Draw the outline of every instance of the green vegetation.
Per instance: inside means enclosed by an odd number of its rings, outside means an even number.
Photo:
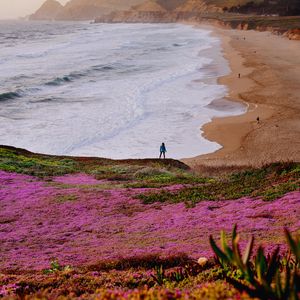
[[[252,169],[226,176],[225,178],[211,179],[212,180],[206,179],[205,183],[195,186],[185,187],[177,191],[163,191],[152,193],[147,193],[138,195],[138,198],[142,200],[144,204],[150,204],[156,202],[167,202],[174,203],[185,202],[187,206],[193,206],[197,203],[204,200],[218,200],[237,199],[246,196],[256,197],[261,196],[266,200],[271,200],[276,199],[291,191],[299,190],[300,186],[300,180],[299,163],[275,163],[266,166],[260,169]]]
[[[155,192],[142,194],[137,196],[146,204],[157,202],[167,202],[174,203],[185,202],[187,206],[193,206],[200,201],[207,200],[237,199],[246,196],[256,197],[261,196],[266,200],[274,200],[291,191],[299,190],[300,182],[300,163],[275,163],[259,169],[251,169],[226,175],[220,175],[213,177],[209,177],[194,173],[183,164],[174,160],[159,160],[155,159],[141,160],[111,160],[99,158],[61,157],[35,154],[22,150],[6,147],[0,147],[0,170],[25,174],[41,177],[48,177],[74,173],[84,173],[94,176],[97,180],[106,180],[95,186],[103,189],[116,188],[157,188],[175,185],[181,185],[179,189],[173,191],[162,190]],[[56,199],[60,202],[73,201],[77,200],[72,198]],[[69,184],[65,188],[71,188]],[[61,188],[65,187],[61,184]]]
[[[142,161],[138,164],[132,164],[128,163],[127,165],[121,164],[98,166],[93,169],[89,173],[95,176],[98,180],[104,179],[112,181],[119,181],[123,182],[128,187],[134,188],[143,187],[160,187],[165,185],[176,184],[184,184],[201,183],[206,179],[200,178],[197,176],[193,175],[191,171],[178,168],[175,168],[170,165],[162,165],[159,160],[149,166],[147,165],[143,165]]]
[[[60,160],[50,157],[41,156],[24,154],[19,153],[13,149],[0,148],[0,170],[4,170],[4,171],[20,173],[37,176],[45,176],[61,175],[75,172],[76,163],[71,159],[64,158]]]
[[[253,261],[251,258],[254,242],[253,236],[249,241],[243,256],[240,254],[239,237],[237,231],[237,227],[235,226],[232,233],[232,248],[229,247],[226,240],[226,236],[224,231],[221,232],[221,250],[216,244],[212,236],[210,236],[210,243],[213,250],[217,257],[226,279],[230,283],[238,290],[247,292],[250,297],[262,299],[287,300],[291,300],[298,299],[298,294],[300,290],[300,236],[293,238],[290,233],[286,228],[285,233],[290,252],[282,260],[279,254],[279,248],[276,248],[271,256],[266,256],[262,247],[259,247]],[[237,274],[239,274],[237,279]]]
[[[232,233],[232,247],[228,245],[225,232],[221,232],[220,248],[210,235],[210,243],[216,257],[202,264],[184,255],[171,256],[162,258],[157,255],[151,255],[105,262],[92,266],[77,268],[61,265],[57,259],[51,260],[49,268],[42,271],[37,271],[14,274],[0,274],[0,284],[4,287],[0,291],[1,296],[9,296],[4,299],[75,299],[146,299],[150,300],[159,299],[250,299],[298,300],[300,289],[300,241],[299,236],[293,236],[286,228],[285,235],[290,252],[281,257],[278,247],[274,250],[272,255],[266,255],[262,246],[258,247],[254,256],[252,254],[254,246],[254,237],[250,239],[242,255],[240,251],[239,238],[236,225]]]
[[[43,273],[46,274],[56,273],[61,272],[70,271],[71,269],[71,267],[69,266],[63,266],[65,267],[61,266],[61,265],[57,259],[53,259],[50,263],[50,268],[48,269],[43,270]]]
[[[30,175],[40,177],[56,176],[74,173],[84,173],[92,175],[99,180],[106,180],[114,182],[119,181],[125,184],[127,183],[133,187],[136,185],[145,185],[149,184],[157,187],[175,183],[196,183],[202,180],[192,174],[188,167],[179,161],[171,160],[159,160],[155,159],[135,160],[112,160],[101,158],[90,158],[54,156],[35,154],[24,150],[15,148],[2,146],[0,149],[0,170]]]
[[[56,201],[59,203],[71,202],[79,200],[78,199],[78,195],[74,195],[71,194],[67,195],[60,195],[56,197]]]
[[[275,243],[283,244],[278,232],[278,226],[290,226],[291,230],[297,231],[297,192],[278,200],[286,193],[300,189],[300,163],[291,162],[273,163],[260,168],[220,167],[215,169],[202,167],[206,173],[196,174],[181,162],[173,160],[112,160],[97,158],[63,157],[34,154],[24,150],[0,146],[0,166],[2,181],[4,207],[14,204],[11,210],[0,222],[9,234],[4,244],[6,253],[1,263],[3,267],[0,273],[0,298],[9,299],[164,299],[246,299],[253,296],[262,299],[296,299],[299,292],[299,238],[285,231],[290,253],[282,257],[277,249],[269,259],[266,253]],[[150,207],[132,199],[135,196],[145,204],[160,203],[184,203],[188,207],[194,207],[199,201],[212,200],[241,199],[230,203],[233,218],[238,213],[238,219],[245,234],[255,230],[258,238],[266,248],[259,247],[255,256],[251,255],[254,242],[251,238],[242,257],[239,248],[239,236],[235,228],[232,234],[232,247],[228,246],[224,231],[221,236],[221,248],[211,236],[210,242],[217,259],[210,258],[213,253],[208,247],[207,228],[212,216],[214,224],[209,224],[209,234],[216,234],[221,227],[232,226],[232,217],[222,215],[230,208],[212,202],[201,205],[192,210],[174,205],[154,205]],[[39,242],[36,237],[43,234],[43,244],[39,244],[34,257],[26,253],[28,246]],[[19,240],[18,228],[31,234],[25,239]],[[244,201],[254,207],[243,212],[240,208]],[[14,263],[21,254],[20,262],[25,264],[24,270]],[[17,205],[23,218],[16,219],[15,212]],[[265,203],[254,197],[262,197],[266,201],[279,200],[272,203]],[[28,174],[39,178],[20,176],[14,173]],[[74,175],[55,178],[51,177],[70,173]],[[174,223],[169,217],[177,215],[177,219]],[[259,230],[252,224],[260,221]],[[90,250],[89,258],[81,254]],[[138,188],[154,188],[151,192]],[[20,252],[9,251],[12,247]],[[188,239],[180,240],[185,234]],[[200,238],[194,243],[199,232]],[[284,215],[282,221],[278,216]]]

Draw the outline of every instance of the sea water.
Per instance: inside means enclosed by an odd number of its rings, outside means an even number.
[[[0,144],[10,145],[27,149],[36,152],[52,154],[95,156],[114,158],[134,158],[157,157],[161,142],[166,142],[169,157],[178,158],[189,157],[214,151],[220,148],[218,144],[202,138],[201,126],[215,117],[242,113],[245,108],[239,105],[226,103],[219,110],[209,103],[226,97],[227,87],[217,84],[217,78],[230,72],[229,67],[223,57],[220,40],[208,30],[180,24],[98,24],[63,22],[11,22],[0,22]]]

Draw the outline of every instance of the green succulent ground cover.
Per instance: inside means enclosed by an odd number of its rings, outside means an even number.
[[[273,200],[278,198],[291,191],[299,190],[300,186],[300,163],[274,163],[259,169],[251,169],[241,172],[228,175],[222,178],[214,178],[206,179],[205,183],[199,185],[189,186],[176,191],[166,191],[154,192],[146,194],[141,194],[137,196],[146,204],[150,204],[156,202],[167,202],[174,203],[185,202],[187,206],[193,206],[197,203],[204,200],[225,200],[236,199],[247,196],[256,197],[261,196],[266,200]]]
[[[0,148],[0,170],[6,171],[38,176],[53,175],[61,175],[73,172],[75,171],[75,167],[76,165],[74,161],[70,159],[62,159],[60,160],[48,157],[39,156],[33,155],[29,155],[29,153],[21,153],[16,150],[5,148]]]
[[[128,187],[157,187],[174,184],[182,184],[203,183],[207,179],[193,174],[186,165],[178,161],[172,160],[159,160],[155,159],[137,160],[113,160],[98,158],[63,157],[55,156],[50,156],[31,153],[24,150],[1,146],[0,149],[0,170],[30,175],[44,178],[74,173],[84,173],[92,175],[99,180],[106,180],[115,185],[117,181]]]
[[[258,169],[247,168],[243,171],[223,175],[221,168],[218,175],[213,177],[202,174],[196,174],[184,164],[174,160],[159,160],[155,159],[139,160],[114,160],[94,158],[63,157],[34,154],[23,150],[1,146],[0,151],[0,170],[36,176],[44,178],[73,173],[86,173],[93,176],[99,180],[105,180],[104,184],[99,181],[99,188],[109,189],[110,187],[117,188],[157,188],[174,185],[183,185],[180,189],[173,191],[162,190],[151,193],[142,194],[137,197],[147,204],[158,202],[169,202],[173,203],[184,202],[189,206],[193,206],[200,201],[207,200],[237,199],[246,196],[256,197],[261,196],[266,200],[272,200],[278,198],[288,192],[298,190],[300,185],[300,163],[274,163]]]

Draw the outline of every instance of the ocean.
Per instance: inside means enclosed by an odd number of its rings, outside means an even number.
[[[228,91],[225,86],[217,84],[217,78],[230,72],[227,61],[223,58],[220,40],[207,29],[202,29],[187,25],[173,24],[92,24],[85,22],[48,22],[0,21],[0,144],[24,148],[35,152],[60,155],[96,156],[112,158],[135,158],[158,157],[160,143],[165,142],[168,150],[167,157],[184,158],[215,151],[221,147],[217,143],[208,141],[202,137],[201,126],[216,117],[240,114],[246,110],[244,106],[224,100]],[[215,106],[210,104],[215,102],[219,103]]]

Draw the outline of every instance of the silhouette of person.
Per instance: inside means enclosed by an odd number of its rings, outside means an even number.
[[[164,160],[165,158],[165,153],[167,152],[166,148],[165,143],[162,143],[160,147],[160,154],[159,158],[163,157],[161,156],[163,155]]]
[[[257,120],[257,124],[261,123],[260,122],[260,120],[259,115],[256,120]]]

